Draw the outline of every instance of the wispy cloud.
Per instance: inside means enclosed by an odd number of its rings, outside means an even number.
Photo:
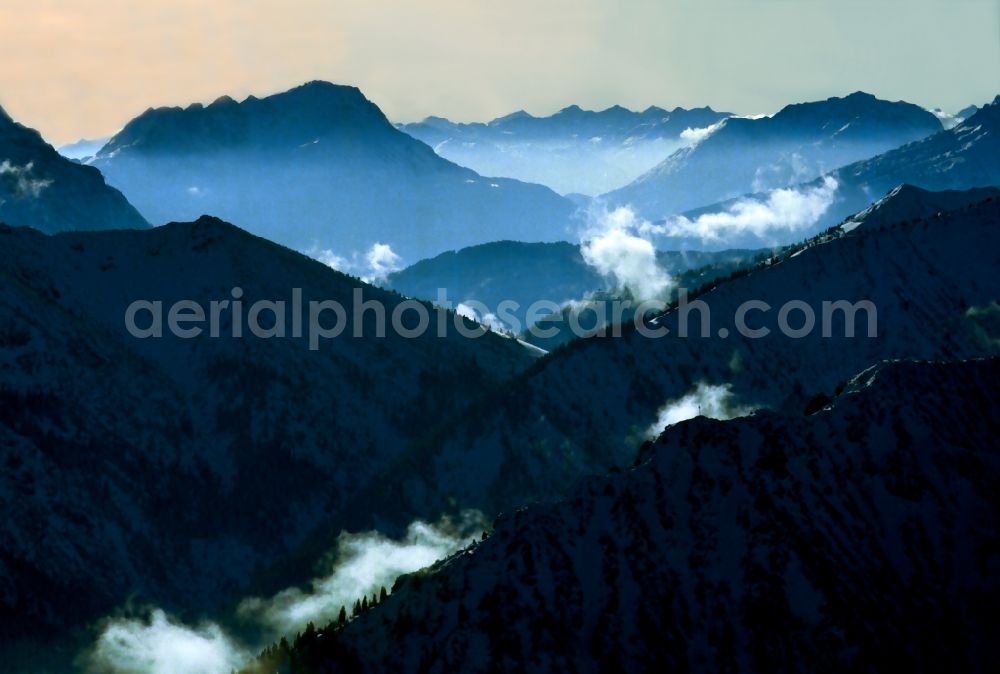
[[[34,176],[34,165],[32,161],[22,166],[16,165],[5,159],[0,164],[0,183],[6,184],[8,190],[17,198],[38,198],[43,191],[53,183],[52,179],[38,178]]]
[[[725,123],[725,119],[706,127],[694,128],[688,128],[680,133],[680,139],[690,144],[694,144],[700,142],[709,136],[721,127]]]
[[[424,568],[466,546],[485,528],[486,521],[478,511],[468,511],[456,520],[445,518],[434,524],[418,521],[410,524],[402,540],[393,540],[377,532],[341,535],[338,541],[332,570],[327,575],[312,581],[308,592],[293,587],[268,599],[252,598],[241,603],[238,613],[241,617],[267,627],[279,634],[294,632],[310,621],[320,623],[336,619],[342,605],[349,610],[357,599],[377,593],[382,586],[390,587],[400,575]]]
[[[246,665],[256,652],[279,636],[290,636],[303,629],[309,621],[322,625],[337,618],[342,605],[350,610],[356,600],[377,593],[383,586],[390,588],[400,575],[417,571],[467,546],[489,524],[479,511],[466,511],[456,518],[445,517],[434,523],[414,521],[401,539],[393,539],[377,532],[342,533],[330,558],[328,574],[311,581],[309,591],[291,587],[270,598],[249,598],[240,603],[235,616],[260,635],[262,642],[251,647],[228,634],[218,624],[207,622],[193,626],[185,625],[157,608],[147,609],[143,615],[107,619],[97,640],[81,659],[91,671],[112,674],[227,674]]]
[[[693,219],[682,216],[673,217],[662,224],[645,224],[641,229],[642,233],[673,237],[695,237],[705,241],[724,241],[728,238],[748,233],[763,237],[777,233],[796,232],[814,226],[833,203],[838,186],[837,179],[827,175],[818,185],[802,188],[784,188],[771,190],[764,197],[739,199],[723,210],[700,215]]]

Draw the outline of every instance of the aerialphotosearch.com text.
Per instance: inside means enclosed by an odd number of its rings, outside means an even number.
[[[643,337],[728,338],[735,334],[748,339],[760,339],[776,333],[795,340],[818,334],[824,338],[878,337],[877,307],[870,300],[825,300],[813,303],[794,299],[775,307],[761,299],[749,299],[732,308],[725,322],[716,321],[707,299],[689,299],[686,289],[679,289],[676,302],[668,307],[663,301],[618,299],[587,303],[591,316],[587,327],[581,323],[579,310],[547,299],[534,302],[522,314],[519,302],[506,299],[491,309],[475,301],[462,301],[457,310],[442,287],[434,304],[413,299],[386,302],[366,297],[363,288],[355,288],[349,306],[335,300],[305,299],[301,288],[292,288],[289,299],[260,299],[250,302],[241,287],[234,287],[227,298],[204,303],[187,299],[166,304],[163,300],[137,299],[127,306],[124,317],[126,331],[137,339],[162,338],[166,335],[181,339],[214,338],[304,339],[310,350],[318,350],[323,342],[345,337],[384,338],[390,334],[409,339],[421,338],[432,330],[435,337],[446,338],[452,331],[465,338],[478,338],[490,330],[483,324],[500,325],[504,332],[519,336],[526,326],[535,337],[547,339],[566,329],[575,337],[618,337],[631,327]]]

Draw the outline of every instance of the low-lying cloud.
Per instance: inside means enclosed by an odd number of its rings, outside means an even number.
[[[311,621],[319,624],[336,619],[342,606],[349,611],[357,599],[378,593],[382,586],[390,587],[398,576],[422,569],[468,545],[485,527],[485,518],[477,511],[466,511],[456,520],[446,518],[434,524],[418,521],[410,524],[402,540],[394,540],[376,532],[356,534],[342,533],[338,541],[332,570],[328,575],[312,581],[308,592],[292,587],[268,599],[253,598],[243,601],[238,610],[239,616],[268,628],[277,634],[289,634]]]
[[[218,625],[207,624],[196,627],[187,627],[170,619],[162,610],[155,609],[145,618],[116,619],[109,622],[100,636],[88,658],[88,664],[93,670],[113,674],[227,674],[246,663],[252,655],[226,635]]]
[[[666,427],[699,416],[722,420],[726,420],[747,415],[753,412],[755,408],[737,405],[734,403],[730,384],[712,385],[701,382],[691,391],[679,398],[669,401],[659,410],[657,420],[647,429],[647,437],[654,438],[660,435]]]
[[[456,518],[443,518],[435,523],[416,521],[410,524],[404,536],[397,540],[376,532],[342,533],[332,554],[329,573],[311,582],[309,590],[287,589],[269,599],[253,598],[244,600],[238,607],[236,617],[253,632],[262,634],[263,643],[250,646],[233,637],[217,624],[208,622],[193,626],[185,625],[156,607],[141,615],[106,619],[100,636],[81,660],[88,670],[108,674],[228,674],[247,665],[256,653],[279,636],[291,636],[303,630],[309,621],[321,626],[337,618],[342,605],[350,611],[355,601],[378,593],[383,586],[390,588],[400,575],[420,570],[467,546],[488,524],[479,511],[466,511]]]
[[[658,264],[656,250],[648,235],[650,224],[638,217],[631,208],[621,207],[612,211],[600,210],[591,213],[591,225],[583,234],[580,247],[584,260],[601,275],[614,281],[618,287],[627,288],[637,300],[657,299],[673,284],[670,275]]]
[[[721,211],[703,214],[692,219],[682,216],[673,217],[663,224],[647,225],[643,231],[659,235],[673,237],[695,237],[705,241],[723,241],[731,237],[749,233],[765,238],[776,233],[793,233],[813,227],[833,204],[838,186],[837,180],[831,176],[825,176],[819,185],[802,188],[783,188],[771,190],[765,197],[739,199]]]
[[[461,302],[455,306],[455,313],[489,328],[494,331],[499,333],[503,333],[511,330],[513,327],[506,324],[494,313],[490,311],[483,303],[472,300],[465,302]]]
[[[387,275],[400,269],[401,257],[392,250],[390,245],[376,242],[366,254],[364,259],[368,262],[368,267],[374,278],[384,279]]]
[[[331,249],[325,249],[315,245],[304,253],[309,256],[338,271],[358,276],[364,281],[370,283],[377,283],[385,280],[388,275],[402,268],[402,257],[393,251],[389,244],[376,242],[364,253],[354,252],[348,257],[339,255]]]

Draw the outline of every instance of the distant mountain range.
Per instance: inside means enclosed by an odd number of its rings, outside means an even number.
[[[676,152],[630,184],[606,194],[603,198],[612,205],[630,205],[645,218],[654,220],[746,194],[802,183],[852,162],[874,156],[942,130],[941,122],[927,110],[908,103],[883,101],[869,94],[858,92],[845,97],[787,106],[771,117],[728,119],[699,143]]]
[[[73,160],[84,161],[95,156],[106,143],[112,138],[108,137],[93,139],[82,139],[75,142],[59,146],[56,148],[60,155]]]
[[[663,231],[653,237],[660,248],[695,248],[707,250],[735,247],[755,248],[791,244],[842,221],[903,184],[933,191],[966,190],[1000,185],[1000,100],[999,96],[994,103],[984,106],[959,125],[879,155],[841,167],[820,178],[781,190],[749,194],[689,211],[680,216],[660,221],[654,226]],[[947,198],[937,195],[929,198],[939,200]]]
[[[853,377],[825,408],[809,416],[765,412],[724,422],[699,417],[667,429],[656,442],[644,446],[634,468],[581,482],[563,501],[533,506],[500,517],[488,538],[423,572],[398,579],[390,596],[342,626],[320,626],[266,653],[248,672],[398,672],[660,672],[982,671],[995,649],[994,599],[1000,592],[996,543],[1000,522],[995,506],[1000,477],[996,438],[1000,430],[1000,361],[994,359],[947,364],[900,362],[877,365]]]
[[[356,88],[313,82],[273,96],[147,110],[105,143],[55,149],[0,110],[0,661],[5,672],[40,674],[87,669],[79,648],[125,613],[157,606],[174,620],[249,645],[272,639],[277,623],[255,623],[251,597],[305,596],[305,581],[326,573],[345,530],[367,541],[404,534],[413,525],[478,511],[500,519],[484,540],[420,573],[402,577],[390,595],[337,626],[315,626],[267,651],[253,672],[708,671],[979,670],[991,652],[998,584],[997,523],[1000,339],[1000,101],[951,116],[862,94],[788,106],[769,118],[740,118],[706,108],[584,111],[574,105],[542,119],[521,112],[480,125],[436,119],[396,127]],[[628,309],[611,333],[571,340],[567,319],[627,297],[652,268],[661,305],[635,324]],[[126,309],[139,299],[171,326],[174,302],[197,303],[220,334],[139,339],[127,332]],[[296,327],[296,298],[339,302],[346,329],[314,350]],[[503,336],[502,300],[516,301],[518,322],[538,299],[563,305],[553,337]],[[407,336],[374,324],[407,306],[428,312],[430,330]],[[454,305],[482,302],[486,311],[452,313],[432,305],[441,287]],[[694,310],[681,307],[677,285],[687,287]],[[285,336],[251,335],[250,322]],[[287,303],[252,314],[257,300]]]
[[[492,386],[529,366],[533,359],[517,341],[486,334],[471,340],[451,329],[445,339],[432,332],[408,340],[391,330],[377,338],[371,312],[358,324],[351,309],[356,288],[364,301],[379,301],[390,314],[403,299],[332,270],[324,265],[210,217],[192,222],[132,231],[62,233],[49,237],[33,229],[0,227],[0,466],[0,653],[14,639],[58,634],[104,615],[132,598],[162,603],[171,610],[200,612],[233,600],[257,570],[298,546],[314,528],[345,506],[359,482],[374,475],[437,419],[449,417],[484,386]],[[177,300],[193,300],[208,314],[211,301],[233,301],[239,287],[246,312],[255,300],[285,301],[286,338],[254,338],[244,324],[242,337],[232,337],[233,307],[221,313],[219,337],[178,338],[167,331],[168,309]],[[310,351],[306,336],[294,338],[292,288],[301,288],[304,308],[310,299],[339,301],[347,310],[344,334]],[[138,339],[127,334],[123,318],[130,302],[143,299],[163,302],[163,338]],[[266,310],[260,324],[273,328],[275,315]],[[153,319],[143,312],[137,322],[148,326]],[[367,338],[351,336],[362,326]]]
[[[155,225],[172,220],[191,220],[206,212],[239,224],[254,233],[299,250],[319,250],[343,258],[366,254],[376,242],[387,245],[407,263],[447,250],[503,238],[540,241],[565,239],[576,206],[547,188],[502,178],[486,178],[439,157],[429,147],[394,128],[379,109],[355,88],[314,81],[281,94],[238,102],[224,96],[207,106],[151,109],[130,122],[104,146],[92,162]]]
[[[713,125],[730,116],[707,107],[691,109],[677,108],[669,110],[653,106],[639,113],[617,105],[602,111],[589,111],[573,104],[550,116],[538,117],[519,111],[486,123],[456,123],[440,117],[429,117],[419,123],[399,124],[398,128],[433,147],[441,156],[485,175],[500,175],[543,184],[563,194],[577,193],[593,196],[627,184],[654,166],[676,149],[693,143]]]
[[[55,232],[68,230],[144,228],[150,226],[118,191],[108,186],[98,169],[77,164],[62,156],[43,139],[39,133],[16,122],[0,108],[0,222],[15,225],[29,225],[45,232]]]
[[[669,329],[669,335],[655,340],[627,328],[620,337],[577,340],[544,358],[518,380],[480,401],[475,412],[444,423],[400,456],[394,467],[353,498],[349,516],[332,528],[358,529],[396,517],[405,524],[417,513],[433,513],[454,504],[496,513],[559,492],[579,476],[626,463],[666,408],[687,396],[699,397],[700,386],[722,387],[732,407],[801,411],[816,394],[833,392],[840,382],[878,361],[897,358],[957,359],[997,354],[995,269],[1000,268],[1000,202],[973,191],[962,206],[940,215],[933,206],[917,218],[914,203],[882,207],[907,214],[905,220],[871,227],[841,228],[784,252],[754,270],[718,282],[698,297],[709,306],[709,336],[701,336],[701,311],[690,312],[690,337],[679,337],[681,313],[675,308],[646,327]],[[859,310],[854,318],[856,336],[846,336],[844,316],[838,311],[827,319],[830,337],[822,337],[822,301],[872,302],[877,309],[877,337],[868,337],[869,313]],[[778,309],[791,301],[806,302],[818,322],[807,336],[787,336],[778,330]],[[772,331],[766,338],[743,337],[734,330],[738,307],[751,300],[766,302],[769,308],[750,324]],[[909,201],[915,192],[902,189],[894,198]]]

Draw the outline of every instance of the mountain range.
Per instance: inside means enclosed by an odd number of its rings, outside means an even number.
[[[1000,185],[1000,100],[999,96],[992,104],[985,105],[957,126],[881,154],[843,166],[815,180],[772,191],[749,194],[689,211],[680,216],[667,218],[652,224],[654,244],[662,248],[692,248],[708,250],[736,247],[758,248],[792,244],[806,237],[812,236],[864,209],[904,183],[934,192],[974,189]]]
[[[633,468],[580,482],[563,501],[536,505],[500,517],[488,538],[420,573],[398,579],[389,597],[344,624],[312,629],[270,650],[245,672],[504,672],[699,671],[711,672],[894,671],[987,671],[997,623],[993,608],[1000,589],[996,494],[1000,486],[1000,458],[997,454],[1000,361],[994,359],[956,363],[884,362],[851,378],[828,406],[808,416],[765,412],[724,422],[701,417],[673,426],[643,448]]]
[[[998,372],[1000,368],[1000,97],[943,131],[941,114],[863,94],[789,106],[769,118],[741,118],[707,108],[586,111],[574,106],[542,119],[522,112],[479,125],[430,118],[417,125],[394,125],[356,88],[313,82],[273,96],[146,110],[87,158],[88,146],[56,150],[0,110],[0,585],[0,669],[18,674],[189,672],[222,645],[238,655],[200,668],[211,674],[237,670],[253,646],[287,635],[248,667],[251,674],[377,671],[986,671],[997,626]],[[322,577],[342,568],[345,541],[363,542],[350,583],[372,598],[332,625],[297,624],[332,612]],[[599,322],[603,329],[574,340],[565,326],[574,315],[640,297],[639,280],[655,277],[660,307]],[[496,316],[503,300],[518,301],[517,320],[538,299],[562,305],[551,337],[497,333],[511,328]],[[129,619],[150,614],[134,663],[101,667],[93,644],[127,651]],[[497,523],[474,544],[422,571],[372,585],[375,567],[395,576],[454,550],[495,516]],[[299,332],[297,314],[332,300],[319,326],[342,325],[339,335],[312,340],[313,319]],[[412,558],[412,532],[439,534],[437,522],[464,524]],[[644,172],[634,183],[591,200],[598,192]],[[181,334],[184,320],[205,324],[202,334]],[[444,287],[455,311],[432,305]],[[277,604],[287,609],[279,622],[265,620]]]
[[[565,239],[576,205],[544,187],[501,178],[486,178],[437,156],[429,147],[393,127],[378,108],[356,88],[313,81],[286,92],[263,98],[250,97],[240,103],[225,96],[208,105],[151,109],[131,121],[90,160],[154,225],[173,220],[191,220],[208,212],[296,250],[326,251],[341,258],[363,257],[377,243],[389,246],[393,254],[410,263],[446,250],[502,238],[540,241]]]
[[[494,513],[561,492],[578,477],[627,463],[644,438],[661,429],[664,414],[678,404],[730,412],[755,408],[802,412],[818,394],[830,395],[847,378],[878,361],[897,358],[960,359],[997,353],[994,319],[1000,228],[1000,202],[974,191],[963,206],[944,214],[932,210],[914,219],[912,207],[900,205],[908,219],[876,227],[839,228],[785,251],[758,266],[705,288],[698,297],[708,308],[708,334],[702,335],[702,311],[673,309],[646,324],[646,330],[667,329],[669,334],[653,339],[626,324],[619,339],[595,337],[575,341],[543,358],[511,384],[482,398],[472,411],[442,424],[401,455],[392,468],[355,496],[347,517],[313,542],[314,550],[328,547],[332,531],[364,529],[375,519],[384,527],[394,516],[404,525],[417,513],[435,513],[455,504]],[[789,303],[806,303],[817,322],[807,335],[781,332],[778,321],[779,308]],[[754,310],[749,326],[771,331],[764,339],[741,335],[734,327],[738,309],[747,301],[766,302],[768,311]],[[845,312],[832,310],[826,320],[829,336],[822,335],[823,302],[872,302],[876,314],[857,307],[849,320]],[[690,333],[680,337],[682,315]],[[906,199],[914,192],[903,190],[895,198]],[[856,331],[848,337],[848,322]]]
[[[677,107],[672,110],[652,106],[639,113],[617,105],[601,111],[585,110],[572,104],[549,117],[536,117],[520,111],[483,123],[456,123],[440,117],[429,117],[418,123],[400,124],[398,128],[433,147],[441,156],[485,175],[501,175],[546,185],[562,194],[598,195],[629,183],[677,149],[693,142],[713,125],[728,117],[729,113],[717,112],[708,107],[689,109]]]
[[[315,527],[345,506],[359,481],[374,475],[436,419],[448,417],[483,387],[495,385],[528,367],[534,358],[514,340],[476,332],[474,324],[427,306],[428,316],[460,320],[473,335],[427,333],[408,339],[390,329],[378,338],[375,308],[360,316],[351,309],[355,300],[380,303],[390,315],[404,299],[337,272],[313,260],[208,216],[191,223],[174,223],[152,229],[44,234],[29,228],[0,227],[0,466],[0,650],[19,639],[62,633],[103,616],[132,599],[157,602],[171,610],[201,612],[234,600],[256,572],[297,547]],[[168,310],[177,301],[197,302],[207,315],[212,302],[240,298],[248,320],[236,337],[236,306],[219,314],[218,335],[182,336],[166,331]],[[294,335],[294,288],[300,289],[303,308],[312,300],[333,300],[347,308],[343,333],[311,350],[307,333]],[[128,332],[122,316],[137,299],[163,303],[163,337],[137,338]],[[250,306],[260,300],[285,302],[280,321],[275,310],[266,310],[255,319],[266,328],[286,327],[286,337],[258,338],[248,332]],[[153,321],[147,308],[135,322],[145,328]],[[336,317],[328,311],[321,323],[330,327]]]
[[[787,106],[772,116],[756,118],[730,118],[696,144],[677,151],[630,184],[605,194],[602,198],[612,205],[629,205],[646,219],[655,220],[746,194],[790,186],[807,181],[857,160],[866,159],[943,130],[940,121],[931,113],[913,104],[880,100],[869,94],[857,92],[849,96]]]

